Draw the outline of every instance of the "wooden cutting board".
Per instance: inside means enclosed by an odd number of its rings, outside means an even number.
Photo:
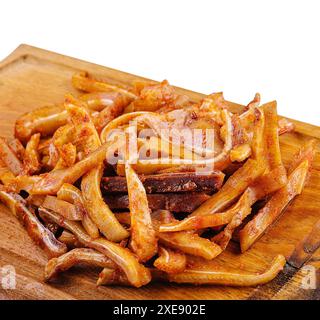
[[[317,270],[318,288],[320,288],[320,248],[320,178],[320,148],[318,144],[317,152],[309,180],[304,189],[303,194],[296,198],[285,213],[248,252],[240,255],[238,243],[232,243],[226,252],[219,256],[215,261],[218,265],[255,272],[261,272],[267,267],[275,255],[280,253],[286,256],[288,262],[283,272],[268,285],[246,288],[236,288],[217,286],[197,286],[154,283],[138,289],[118,286],[114,287],[96,287],[95,283],[99,270],[93,269],[75,268],[63,274],[56,283],[49,284],[43,283],[43,270],[48,258],[31,240],[15,218],[1,204],[0,209],[0,271],[3,266],[10,265],[16,269],[16,290],[3,290],[0,283],[0,299],[320,299],[320,289],[311,289],[301,286],[304,277]],[[0,135],[8,137],[12,136],[15,119],[21,114],[43,105],[62,102],[66,93],[70,92],[75,93],[70,80],[73,73],[80,70],[85,70],[100,78],[116,84],[130,84],[133,80],[142,79],[141,77],[75,59],[26,45],[21,45],[8,57],[0,63]],[[320,128],[312,125],[294,121],[296,125],[296,132],[281,136],[281,147],[284,163],[288,165],[293,155],[304,142],[312,137],[320,139]],[[202,98],[201,94],[178,88],[178,91],[188,95],[196,101]],[[302,267],[308,264],[308,268]]]

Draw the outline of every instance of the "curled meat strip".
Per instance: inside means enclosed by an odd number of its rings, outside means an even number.
[[[90,217],[86,209],[85,210],[84,202],[81,191],[77,188],[70,184],[66,183],[62,185],[57,194],[58,199],[64,200],[74,204],[78,212],[82,213],[82,224],[84,228],[92,238],[98,238],[100,234],[99,235],[99,230]]]
[[[99,81],[89,76],[89,74],[85,72],[81,72],[76,74],[72,77],[72,83],[74,87],[80,90],[87,92],[107,92],[111,91],[120,93],[124,95],[133,100],[137,98],[137,96],[133,93],[125,89],[115,85],[110,84],[105,82]]]
[[[40,211],[50,219],[62,227],[72,232],[83,245],[89,248],[95,249],[110,258],[125,274],[130,284],[136,287],[139,287],[146,284],[151,281],[151,276],[149,270],[139,263],[137,259],[132,252],[116,243],[107,240],[103,238],[91,239],[79,223],[65,219],[60,215],[50,210],[39,208]]]
[[[267,203],[258,213],[240,232],[240,243],[242,252],[246,251],[266,230],[279,216],[284,209],[293,198],[297,195],[301,193],[307,177],[308,169],[309,171],[310,162],[306,159],[299,164],[289,175],[287,184],[275,193]]]
[[[23,162],[24,168],[24,174],[29,175],[31,175],[39,171],[41,166],[39,159],[38,148],[40,140],[40,134],[38,133],[33,135],[32,135],[26,146],[24,156]]]
[[[139,258],[139,260],[144,262],[148,260],[156,254],[158,250],[156,234],[155,230],[153,228],[146,192],[142,183],[137,175],[128,163],[126,165],[126,175],[129,200],[129,204],[131,220],[131,239],[130,246]]]
[[[162,275],[162,279],[165,278],[170,282],[181,283],[204,284],[222,285],[235,286],[255,286],[266,283],[270,281],[276,277],[278,273],[282,270],[286,262],[285,258],[281,255],[277,255],[271,263],[268,269],[266,269],[263,273],[257,274],[251,273],[245,273],[225,271],[220,269],[215,270],[214,268],[206,270],[200,269],[188,269],[183,272],[178,274],[174,274]]]
[[[55,277],[58,273],[63,272],[67,270],[76,265],[84,263],[89,265],[101,267],[115,268],[116,266],[114,262],[103,254],[100,253],[93,249],[81,248],[77,248],[68,252],[57,258],[54,258],[48,261],[45,268],[45,280],[47,281]]]
[[[104,168],[102,160],[82,177],[81,188],[84,205],[90,217],[99,229],[106,237],[108,239],[112,241],[118,242],[128,237],[129,233],[125,230],[117,220],[112,212],[104,201],[101,193],[100,184]],[[73,123],[82,138],[82,148],[85,154],[91,154],[101,146],[101,143],[97,132],[88,114],[84,108],[69,101],[66,107]]]
[[[0,191],[0,199],[21,222],[26,229],[29,235],[34,241],[38,245],[51,257],[55,257],[59,256],[63,254],[67,251],[67,246],[63,243],[57,240],[52,232],[48,229],[44,227],[38,219],[26,206],[24,202],[23,198],[16,194]]]

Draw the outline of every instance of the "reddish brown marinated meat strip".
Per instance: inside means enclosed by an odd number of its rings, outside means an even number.
[[[152,211],[157,210],[168,210],[172,212],[180,212],[191,213],[199,206],[211,196],[204,193],[191,193],[177,193],[155,194],[148,194],[147,196],[149,207]],[[110,208],[110,209],[114,209],[123,210],[129,208],[129,204],[128,195],[106,195],[104,199]]]
[[[224,179],[224,175],[220,170],[209,174],[198,174],[193,172],[147,175],[148,176],[140,175],[139,177],[145,188],[147,193],[181,192],[215,192],[221,188]],[[101,185],[104,192],[111,193],[127,193],[127,185],[125,177],[117,176],[112,177],[103,177]]]

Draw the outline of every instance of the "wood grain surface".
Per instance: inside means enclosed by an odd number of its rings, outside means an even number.
[[[8,264],[16,269],[16,290],[3,290],[0,280],[0,299],[320,299],[319,285],[320,255],[320,176],[320,148],[318,143],[316,156],[310,176],[302,194],[294,200],[284,214],[248,252],[240,254],[238,244],[233,242],[226,251],[212,262],[217,265],[254,272],[261,272],[266,268],[276,254],[280,253],[286,256],[288,262],[283,272],[268,285],[249,288],[236,288],[217,286],[202,286],[178,285],[163,283],[153,283],[139,289],[118,286],[112,287],[95,287],[98,270],[77,267],[63,274],[56,282],[49,284],[43,283],[43,270],[48,258],[31,240],[16,219],[0,204],[0,269]],[[71,76],[76,71],[85,70],[97,77],[116,84],[129,84],[140,77],[25,45],[21,45],[8,57],[0,63],[0,136],[12,137],[15,119],[21,114],[39,106],[62,102],[65,94],[69,92],[77,94],[71,85]],[[297,132],[281,136],[281,150],[285,166],[289,163],[293,155],[304,142],[312,137],[320,139],[320,128],[294,120]],[[302,285],[306,275],[312,271],[316,273],[319,289],[308,288]],[[190,96],[192,100],[197,101],[204,95],[178,88],[178,91]],[[236,109],[242,106],[230,103]]]

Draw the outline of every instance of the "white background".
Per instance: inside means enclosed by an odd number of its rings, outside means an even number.
[[[1,1],[0,34],[0,59],[4,58],[22,42],[157,80],[167,79],[173,84],[203,93],[223,91],[227,99],[244,104],[252,98],[255,92],[261,92],[263,102],[274,99],[278,101],[279,113],[292,118],[320,125],[319,109],[320,43],[320,1],[315,0],[293,1],[243,1],[165,1],[115,1],[92,0],[62,1],[11,1]]]

